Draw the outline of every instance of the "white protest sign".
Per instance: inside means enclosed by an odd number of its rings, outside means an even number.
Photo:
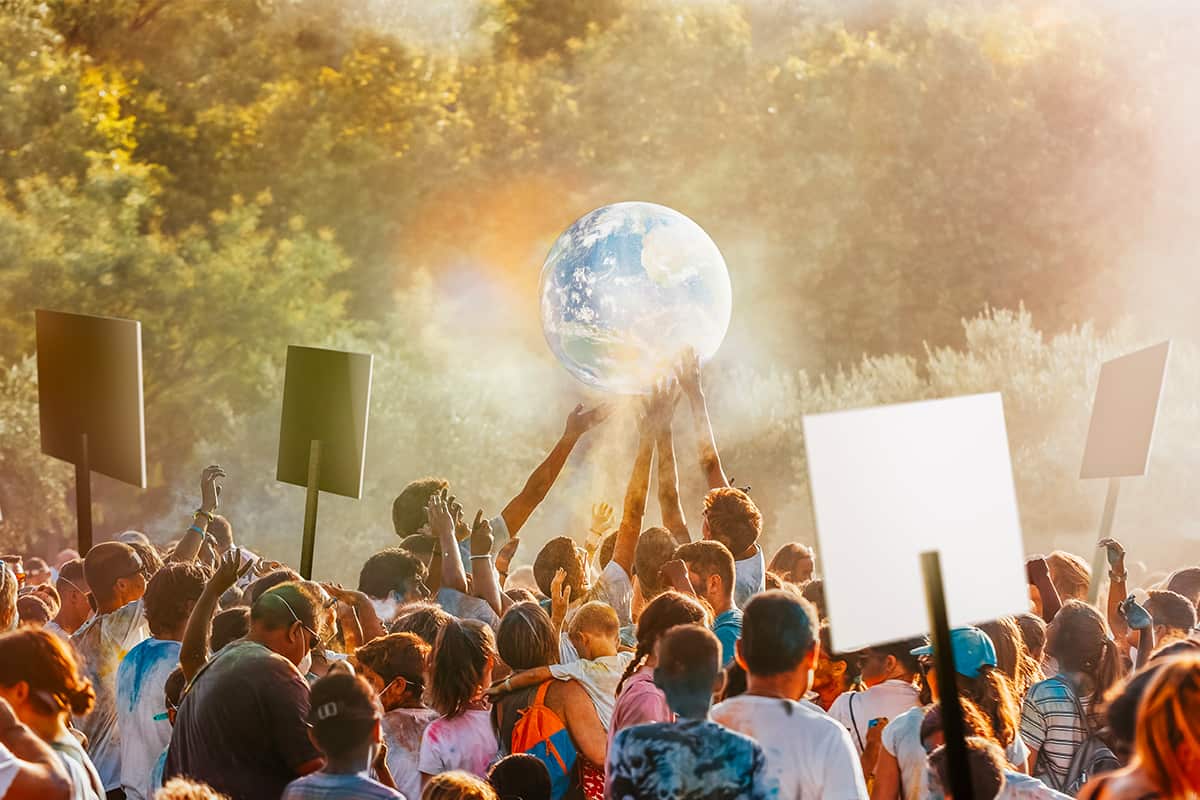
[[[1104,363],[1100,373],[1080,476],[1084,479],[1140,476],[1146,473],[1171,342],[1167,341]]]
[[[810,482],[834,649],[844,652],[888,641],[918,636],[930,630],[919,557],[924,551],[939,551],[950,625],[972,624],[1030,610],[1022,541],[1001,396],[995,393],[806,416],[803,420]]]

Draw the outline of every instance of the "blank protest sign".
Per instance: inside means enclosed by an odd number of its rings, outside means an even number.
[[[924,551],[939,550],[950,623],[954,626],[976,623],[1029,610],[1022,541],[1001,396],[997,393],[805,416],[803,420],[809,473],[834,649],[842,652],[926,633],[930,629],[919,557]]]
[[[1084,479],[1140,476],[1146,473],[1171,342],[1167,341],[1104,363],[1100,373],[1080,476]]]
[[[277,480],[301,486],[307,486],[310,445],[313,440],[321,441],[319,490],[358,499],[361,495],[364,468],[368,413],[373,363],[373,355],[318,348],[288,346],[277,468]]]
[[[141,329],[138,321],[37,309],[36,314],[37,356],[41,452],[71,463],[80,464],[82,434],[88,436],[87,461],[88,469],[145,489],[146,478]]]

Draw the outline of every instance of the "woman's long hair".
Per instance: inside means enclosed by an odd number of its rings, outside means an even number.
[[[676,625],[691,624],[709,625],[711,621],[707,606],[692,596],[673,591],[667,591],[654,598],[642,611],[637,626],[637,646],[635,655],[618,684],[616,695],[620,695],[626,680],[645,664],[646,660],[651,656],[658,641],[665,632]]]
[[[1082,687],[1075,688],[1081,698],[1088,696],[1099,700],[1122,676],[1122,666],[1116,644],[1112,639],[1105,621],[1094,607],[1077,600],[1068,600],[1061,608],[1048,628],[1047,652],[1058,661],[1061,672],[1080,672],[1088,676],[1092,684],[1085,696]]]
[[[31,696],[37,698],[47,714],[68,712],[80,717],[90,711],[94,703],[95,695],[91,682],[82,676],[71,648],[53,634],[41,629],[25,628],[0,636],[0,685],[10,686],[23,681],[29,685]]]
[[[1193,761],[1200,758],[1200,656],[1178,656],[1165,661],[1149,685],[1139,707],[1135,744],[1135,760],[1163,797],[1179,797],[1190,796],[1199,789],[1189,777],[1179,752],[1181,747],[1191,750]]]
[[[494,659],[496,655],[494,636],[490,628],[478,621],[452,619],[443,629],[437,638],[433,656],[430,693],[432,707],[446,717],[453,717],[466,711],[470,703],[480,696],[489,659]]]
[[[1010,680],[1018,701],[1022,700],[1031,685],[1042,679],[1040,666],[1033,657],[1025,642],[1023,632],[1015,617],[1007,616],[976,626],[991,638],[996,651],[998,667]]]
[[[1015,740],[1019,733],[1020,719],[1020,706],[1010,680],[1002,670],[996,667],[984,666],[977,677],[969,678],[960,674],[956,676],[960,696],[971,700],[987,718],[996,741],[1005,748],[1009,747]]]

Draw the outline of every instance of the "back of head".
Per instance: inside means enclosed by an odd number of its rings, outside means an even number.
[[[204,568],[194,562],[173,562],[158,571],[148,583],[144,597],[144,606],[147,623],[152,634],[159,638],[166,638],[167,634],[178,631],[186,624],[188,616],[205,587],[208,575]]]
[[[84,572],[84,563],[82,559],[76,558],[66,561],[59,569],[59,577],[56,584],[61,596],[65,589],[73,589],[84,593],[88,592],[86,578]]]
[[[704,517],[710,538],[725,544],[737,559],[757,542],[762,530],[762,515],[756,505],[744,491],[729,486],[710,490],[704,498]]]
[[[1139,706],[1150,683],[1166,660],[1148,662],[1143,668],[1111,687],[1105,696],[1105,718],[1108,729],[1114,740],[1114,750],[1119,749],[1124,750],[1126,756],[1131,751],[1134,743]]]
[[[318,616],[319,601],[301,582],[287,582],[274,587],[259,596],[251,609],[251,626],[273,631],[290,628],[297,620],[303,625],[317,632],[319,627]]]
[[[1044,620],[1039,616],[1030,612],[1016,616],[1017,624],[1021,631],[1023,641],[1028,651],[1033,655],[1042,653],[1045,647],[1047,632],[1047,626]]]
[[[1006,758],[999,746],[980,737],[969,737],[966,741],[969,771],[973,797],[977,800],[994,800],[999,797],[1005,785]],[[929,763],[933,770],[943,795],[950,796],[949,767],[947,749],[942,745],[929,756]]]
[[[1091,574],[1090,565],[1078,555],[1066,551],[1056,550],[1045,557],[1052,583],[1063,601],[1070,599],[1083,600],[1087,597]]]
[[[690,624],[677,626],[667,631],[660,640],[657,649],[657,660],[654,672],[654,682],[663,692],[671,709],[681,716],[688,716],[700,707],[708,709],[716,680],[721,671],[720,656],[720,643],[713,632],[705,626]]]
[[[389,627],[389,631],[393,633],[411,632],[417,635],[432,647],[435,643],[442,630],[453,617],[436,604],[425,602],[410,603],[403,607]]]
[[[1028,688],[1034,683],[1041,679],[1040,666],[1026,646],[1024,636],[1016,618],[1010,616],[977,625],[991,640],[997,656],[997,666],[1011,682],[1013,689],[1019,698],[1023,698]]]
[[[47,713],[67,711],[76,716],[84,716],[93,706],[95,693],[89,680],[81,674],[74,652],[70,646],[53,634],[39,629],[22,629],[0,636],[0,686],[10,686],[23,681],[29,684],[31,694],[36,694]]]
[[[26,585],[36,585],[42,582],[42,580],[48,580],[48,576],[50,572],[49,566],[45,560],[36,556],[24,559],[24,565],[27,578]]]
[[[376,639],[356,649],[354,659],[380,677],[385,686],[402,677],[407,683],[421,685],[424,681],[424,674],[432,648],[414,633],[393,633]]]
[[[374,599],[385,599],[393,592],[403,599],[419,587],[426,577],[425,567],[418,556],[400,547],[390,547],[376,553],[367,559],[360,571],[358,590]]]
[[[99,604],[103,605],[113,599],[115,587],[120,579],[129,577],[143,568],[141,560],[134,548],[122,542],[103,542],[93,546],[84,559],[84,574],[91,591]]]
[[[1194,792],[1193,775],[1194,766],[1200,758],[1200,656],[1178,656],[1163,661],[1147,687],[1139,708],[1135,743],[1136,755],[1144,772],[1163,797],[1188,797]]]
[[[151,546],[151,542],[145,534],[139,531],[130,529],[122,532],[116,537],[116,541],[131,545],[139,544],[146,546]]]
[[[490,785],[472,774],[460,771],[451,771],[438,774],[431,778],[422,790],[421,800],[497,800],[496,794]]]
[[[311,687],[308,721],[316,744],[328,758],[340,758],[370,746],[375,726],[382,714],[372,687],[361,677],[343,672],[333,672],[317,680]]]
[[[250,626],[251,608],[244,606],[238,606],[220,612],[214,616],[211,627],[211,648],[213,652],[217,652],[231,642],[244,638],[249,632]]]
[[[245,604],[252,607],[260,596],[267,591],[286,582],[296,581],[300,580],[300,575],[290,568],[280,568],[258,578],[248,585],[243,594],[243,600]]]
[[[639,617],[636,630],[637,644],[635,655],[618,684],[617,691],[619,695],[627,679],[643,666],[648,658],[654,654],[658,641],[665,632],[674,626],[692,624],[708,626],[712,623],[710,609],[695,597],[670,590],[661,593],[646,605]]]
[[[432,557],[438,544],[434,536],[426,534],[414,534],[404,538],[399,545],[400,548],[409,552],[421,559],[427,563]]]
[[[234,543],[233,533],[231,524],[227,518],[217,513],[209,523],[207,529],[210,534],[216,539],[218,552],[225,552],[232,548]]]
[[[397,535],[404,538],[420,532],[427,522],[425,510],[431,496],[449,487],[447,480],[436,478],[425,478],[410,482],[393,501],[392,512],[393,527]]]
[[[616,611],[606,603],[598,601],[592,601],[585,604],[578,609],[569,626],[570,634],[583,633],[604,637],[616,637],[619,633],[620,623]]]
[[[571,597],[577,598],[582,596],[584,583],[584,567],[578,555],[574,541],[568,537],[561,536],[549,540],[538,553],[533,564],[534,575],[540,592],[545,596],[551,596],[551,587],[554,576],[558,569],[564,569],[566,573],[565,585],[571,587]]]
[[[812,604],[787,592],[776,590],[759,594],[753,597],[744,609],[741,636],[738,646],[738,653],[750,674],[764,677],[782,674],[794,670],[811,654],[818,639],[818,619]]]
[[[206,784],[181,777],[174,777],[167,781],[154,795],[154,800],[229,800],[227,796],[218,792]]]
[[[732,594],[734,589],[734,558],[728,547],[720,541],[710,540],[692,542],[679,546],[674,557],[685,562],[691,571],[696,572],[703,582],[707,583],[708,579],[714,575],[720,578],[725,591]],[[701,587],[696,587],[698,591],[702,591]]]
[[[1079,600],[1067,600],[1048,627],[1047,636],[1047,652],[1059,662],[1060,669],[1065,672],[1083,672],[1091,678],[1095,695],[1100,697],[1120,678],[1121,666],[1115,642],[1110,637],[1106,622],[1095,608]]]
[[[144,543],[137,541],[128,543],[136,552],[143,566],[141,572],[148,582],[164,565],[164,562],[161,555],[155,547],[148,542]]]
[[[960,696],[960,704],[963,714],[964,733],[968,736],[980,737],[995,742],[995,736],[988,718],[978,706],[968,698]],[[935,734],[944,735],[943,729],[942,708],[940,702],[931,705],[923,716],[919,731],[920,741],[924,746]]]
[[[536,602],[523,602],[512,605],[505,613],[501,620],[496,633],[497,648],[501,659],[513,670],[524,670],[552,665],[558,661],[559,643],[553,624],[545,610]]]
[[[53,618],[48,602],[38,595],[31,593],[18,597],[16,605],[19,624],[23,626],[32,626],[38,628],[45,626]]]
[[[551,800],[551,782],[548,770],[544,762],[536,756],[526,753],[515,753],[502,758],[491,767],[488,774],[488,779],[499,800]]]
[[[451,717],[464,712],[480,692],[488,662],[496,652],[495,639],[490,628],[478,621],[451,619],[441,632],[434,647],[431,674],[436,677],[431,688],[431,705],[444,716]]]
[[[676,539],[666,528],[655,526],[644,531],[638,540],[635,552],[634,568],[644,600],[649,601],[658,595],[666,588],[661,580],[660,571],[663,564],[672,559],[678,545]]]
[[[1200,567],[1188,567],[1178,570],[1169,577],[1164,588],[1184,596],[1195,606],[1200,607]]]
[[[828,617],[825,592],[822,579],[818,578],[810,581],[805,585],[802,591],[803,597],[813,604],[821,620],[827,619]]]
[[[1151,616],[1155,626],[1163,626],[1176,635],[1186,635],[1196,627],[1197,617],[1195,605],[1181,594],[1168,590],[1151,590],[1144,606]]]
[[[164,684],[164,699],[168,709],[177,709],[182,701],[183,694],[187,684],[187,679],[182,667],[177,666],[168,676]]]

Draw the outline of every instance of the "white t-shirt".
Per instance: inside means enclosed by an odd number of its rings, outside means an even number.
[[[423,708],[416,709],[398,708],[384,713],[381,722],[382,738],[387,747],[386,763],[395,781],[397,790],[408,798],[419,800],[421,793],[421,781],[418,763],[422,738],[425,730],[439,716],[435,710]]]
[[[12,753],[0,742],[0,799],[5,796],[20,770],[20,763]]]
[[[581,684],[592,701],[605,731],[609,729],[615,704],[616,688],[629,664],[634,659],[634,652],[621,652],[611,656],[607,656],[592,660],[581,659],[565,664],[556,664],[549,667],[551,674],[556,678],[562,680],[574,679]]]
[[[85,674],[91,681],[96,694],[95,705],[87,715],[75,718],[75,724],[87,737],[89,744],[88,752],[108,792],[121,787],[121,750],[116,708],[117,667],[132,648],[150,636],[144,613],[142,601],[138,600],[105,615],[94,615],[76,631],[71,640],[81,658]]]
[[[863,692],[846,692],[836,698],[829,710],[829,715],[843,724],[850,732],[857,751],[861,753],[866,742],[870,720],[881,717],[893,721],[906,711],[919,705],[919,692],[914,683],[893,679],[876,685]]]
[[[77,739],[69,733],[63,733],[50,744],[68,775],[71,786],[71,800],[105,800],[105,794],[102,789],[102,783],[93,764]]]
[[[170,742],[172,728],[167,716],[164,691],[167,678],[179,663],[181,643],[151,637],[132,648],[118,667],[116,708],[118,729],[122,732],[120,743],[121,784],[129,800],[151,800],[154,792],[150,785],[152,770],[157,759]]]
[[[925,707],[915,707],[890,720],[880,736],[883,749],[896,758],[899,768],[900,784],[904,800],[919,800],[923,795],[922,786],[927,765],[927,755],[921,742],[920,729],[926,713]]]
[[[426,728],[422,736],[418,761],[419,771],[424,774],[435,775],[448,771],[461,770],[485,779],[488,768],[496,760],[499,750],[499,744],[491,723],[490,711],[481,709],[472,709],[450,718],[444,717],[434,721]]]
[[[765,591],[765,578],[766,568],[764,556],[761,547],[756,545],[754,555],[741,560],[735,561],[735,604],[739,608],[744,608],[753,595]]]
[[[768,776],[778,787],[778,800],[866,800],[868,795],[859,759],[846,729],[809,704],[784,699],[743,694],[716,705],[709,714],[712,720],[756,740],[764,752]]]

